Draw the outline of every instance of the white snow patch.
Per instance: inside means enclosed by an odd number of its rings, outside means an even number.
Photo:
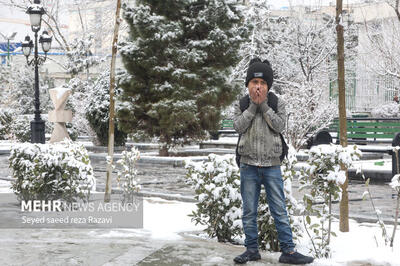
[[[182,238],[178,234],[179,232],[190,231],[199,231],[205,228],[201,226],[196,226],[191,222],[191,218],[187,215],[197,208],[196,207],[195,203],[188,203],[164,200],[157,198],[147,198],[143,200],[144,229],[151,232],[151,237],[154,238],[168,240],[178,240]]]

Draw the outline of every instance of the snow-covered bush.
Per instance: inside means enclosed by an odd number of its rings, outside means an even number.
[[[353,165],[353,161],[359,160],[361,156],[361,152],[356,145],[347,147],[332,144],[330,145],[324,145],[314,146],[309,152],[309,157],[306,164],[301,171],[300,182],[301,185],[300,190],[309,189],[309,194],[305,193],[303,199],[305,206],[304,214],[305,216],[305,228],[308,233],[313,246],[312,251],[316,257],[330,257],[330,236],[336,234],[331,231],[332,213],[332,209],[331,205],[333,200],[339,200],[341,196],[341,190],[340,186],[346,181],[346,174],[344,170],[341,170],[341,164],[348,168]],[[312,223],[311,216],[317,216],[318,222]],[[313,230],[313,236],[311,236],[308,230]],[[318,206],[314,203],[322,203]]]
[[[79,130],[77,126],[76,122],[73,121],[73,123],[66,123],[66,128],[69,136],[71,140],[75,141],[78,137],[79,135]],[[52,129],[54,124],[50,122]]]
[[[12,134],[13,138],[21,142],[30,142],[31,138],[31,128],[30,124],[34,119],[34,115],[21,115],[14,119],[10,129],[10,133]],[[70,123],[66,123],[67,132],[72,140],[76,140],[78,136],[78,128],[74,124]],[[48,115],[41,115],[41,119],[45,121],[45,134],[52,134],[54,124],[48,121]]]
[[[13,136],[19,141],[24,142],[29,142],[31,138],[30,129],[30,123],[32,120],[33,116],[25,115],[21,115],[17,117],[16,118],[11,127],[11,131]]]
[[[5,110],[0,110],[0,140],[4,140],[12,138],[11,137],[11,133],[12,119],[13,121],[11,113]]]
[[[218,241],[223,242],[227,241],[232,242],[234,237],[242,235],[242,223],[241,218],[242,214],[240,188],[240,180],[239,171],[236,164],[234,156],[230,155],[222,156],[217,156],[214,154],[209,154],[208,161],[200,162],[187,161],[185,166],[188,171],[187,175],[189,183],[193,185],[196,194],[194,198],[200,202],[196,204],[198,209],[191,214],[192,220],[197,224],[207,225],[205,231],[211,237],[217,237]]]
[[[379,118],[398,118],[400,115],[400,105],[397,103],[394,102],[379,106],[373,109],[371,112],[372,117]]]
[[[101,58],[92,54],[92,47],[94,42],[94,38],[93,34],[89,34],[88,38],[80,39],[75,39],[70,43],[71,49],[66,53],[67,59],[67,65],[66,63],[67,72],[73,75],[76,75],[80,73],[85,71],[89,71],[89,68],[98,65],[105,60],[105,58]]]
[[[18,115],[14,120],[11,126],[11,132],[14,138],[15,139],[21,142],[30,142],[31,138],[31,123],[34,119],[34,115]],[[47,115],[41,115],[42,120],[46,121],[45,122],[45,132],[46,134],[50,134],[52,130],[52,123],[48,122],[47,119]]]
[[[297,163],[297,152],[295,148],[290,144],[287,157],[283,160],[281,169],[282,173],[282,177],[284,182],[284,191],[286,200],[286,204],[288,215],[292,230],[294,239],[300,238],[302,235],[302,227],[299,221],[295,216],[304,211],[304,205],[298,202],[293,195],[292,190],[292,184],[293,178],[298,177],[300,173],[295,167]]]
[[[34,86],[35,82],[33,69],[24,64],[12,68],[7,77],[5,77],[6,81],[2,85],[4,86],[5,90],[0,101],[0,103],[4,103],[14,113],[18,115],[23,114],[31,114],[35,111],[34,102]],[[40,108],[43,113],[46,113],[49,109],[51,103],[48,90],[54,87],[54,79],[48,77],[48,75],[40,75],[39,84],[39,92]]]
[[[137,192],[141,189],[141,185],[137,182],[140,181],[137,177],[137,170],[135,164],[139,160],[140,156],[140,152],[133,146],[130,151],[123,151],[121,155],[122,155],[121,159],[117,160],[115,166],[113,163],[111,168],[116,169],[117,167],[117,177],[118,185],[122,188],[124,193],[124,197],[128,197],[132,195],[132,193]],[[111,162],[111,157],[107,156],[107,163],[110,164]]]
[[[197,205],[198,209],[191,214],[192,220],[208,227],[205,230],[210,237],[217,237],[218,241],[233,241],[234,237],[243,235],[241,218],[242,214],[242,202],[240,192],[240,174],[236,164],[234,156],[230,155],[222,156],[218,156],[214,154],[210,154],[207,162],[187,162],[186,167],[188,171],[187,175],[189,183],[193,185],[196,194],[195,198],[200,202]],[[261,190],[258,209],[257,222],[259,230],[259,236],[258,240],[260,249],[275,251],[279,251],[279,246],[276,228],[267,203],[265,191]],[[285,192],[287,195],[287,203],[289,218],[295,238],[299,235],[299,226],[291,216],[298,207],[298,205],[291,193],[291,182],[285,183]]]
[[[88,91],[93,87],[88,85],[94,81],[91,79],[87,80],[83,80],[79,78],[72,78],[68,83],[64,84],[64,87],[70,89],[72,93],[67,104],[67,109],[71,109],[73,112],[73,122],[76,126],[78,130],[79,135],[92,136],[94,138],[95,134],[91,128],[87,119],[86,118],[86,109],[88,105],[91,98],[90,95],[92,94]]]
[[[98,78],[91,86],[93,87],[89,89],[90,95],[90,100],[86,108],[86,117],[91,127],[96,134],[97,138],[101,145],[107,145],[108,141],[109,117],[109,113],[110,97],[109,93],[110,83],[110,75],[109,71],[104,71]],[[127,134],[122,131],[118,129],[119,121],[115,119],[115,125],[114,138],[116,146],[124,146],[127,138]],[[116,98],[120,93],[117,87],[115,91]]]
[[[12,187],[19,199],[28,200],[48,200],[61,199],[70,202],[79,198],[84,199],[89,196],[90,191],[95,189],[95,179],[87,151],[82,145],[76,144],[70,141],[66,141],[55,144],[35,144],[25,143],[15,145],[11,150],[9,160],[9,165],[12,170],[12,177],[16,179]]]
[[[279,250],[278,234],[274,222],[274,220],[270,212],[269,205],[268,207],[265,190],[262,189],[260,194],[257,219],[257,224],[259,233],[258,240],[259,248],[262,250],[266,250],[278,252]]]

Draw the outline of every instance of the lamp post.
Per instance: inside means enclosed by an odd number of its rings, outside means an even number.
[[[40,4],[40,0],[35,0],[34,3],[29,6],[26,12],[30,16],[31,28],[35,35],[34,42],[27,35],[21,45],[23,52],[26,57],[27,63],[29,65],[34,65],[35,71],[35,83],[34,87],[35,91],[35,101],[34,99],[35,110],[34,112],[35,116],[33,121],[31,121],[31,143],[45,143],[45,122],[41,118],[40,104],[39,95],[39,75],[38,66],[42,64],[46,61],[47,56],[47,52],[50,50],[51,46],[52,37],[50,37],[47,31],[43,31],[39,39],[39,43],[41,43],[45,56],[41,58],[38,54],[38,32],[40,31],[41,25],[42,16],[45,12],[42,5]],[[34,58],[31,60],[28,59],[31,53],[33,47],[34,49]]]

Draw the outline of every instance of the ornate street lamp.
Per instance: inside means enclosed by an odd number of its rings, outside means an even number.
[[[35,69],[35,99],[34,103],[35,107],[35,111],[34,112],[35,116],[33,121],[31,121],[31,143],[45,143],[45,122],[41,118],[40,104],[39,97],[39,75],[38,66],[44,63],[47,57],[47,53],[51,47],[52,38],[47,31],[43,31],[42,35],[40,37],[39,41],[45,54],[44,58],[38,55],[38,31],[40,30],[41,26],[42,15],[46,12],[43,7],[40,3],[40,0],[35,0],[34,3],[29,6],[26,13],[30,15],[31,28],[35,35],[35,39],[34,43],[27,35],[21,45],[23,52],[26,57],[27,63],[29,65],[34,65]],[[34,49],[34,59],[28,60],[31,53],[33,47]]]

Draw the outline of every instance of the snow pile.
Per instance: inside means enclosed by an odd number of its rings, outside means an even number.
[[[14,145],[11,150],[9,159],[11,167],[13,171],[12,177],[16,179],[13,188],[14,192],[20,197],[26,200],[33,199],[64,199],[68,201],[72,200],[77,197],[84,198],[89,194],[91,190],[95,190],[95,179],[87,151],[82,145],[67,140],[54,144],[36,144],[26,143]]]

